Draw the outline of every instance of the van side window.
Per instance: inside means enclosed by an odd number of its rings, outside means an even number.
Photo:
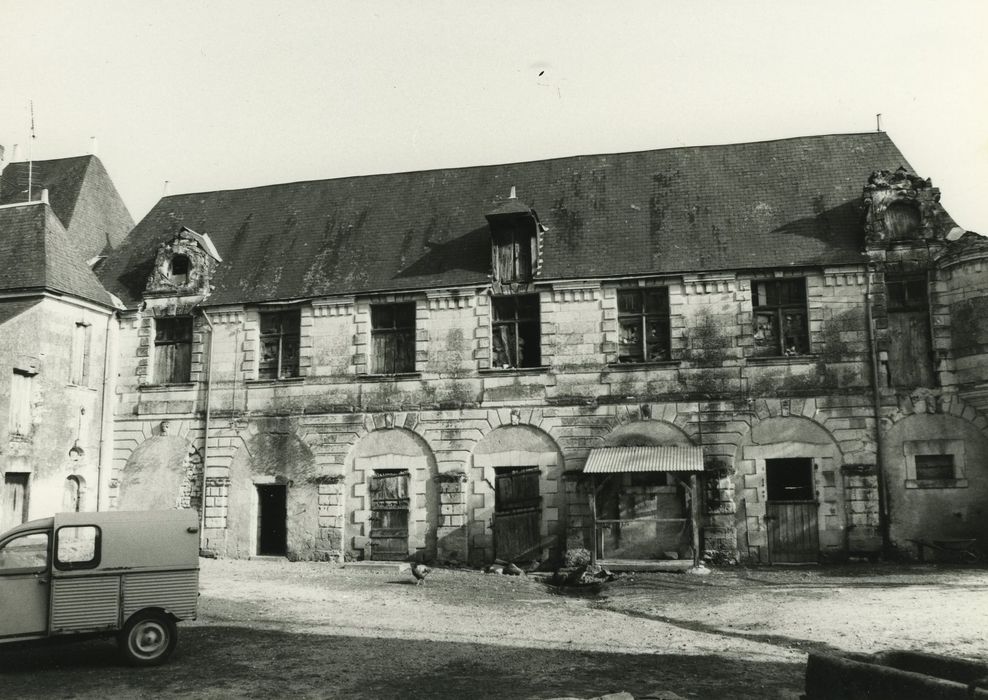
[[[11,570],[18,569],[38,570],[47,568],[48,560],[48,533],[43,532],[39,533],[29,533],[10,540],[0,547],[0,574],[7,573]]]
[[[98,566],[100,558],[100,529],[95,526],[73,526],[59,528],[56,534],[56,546],[55,567],[61,570],[93,568]]]

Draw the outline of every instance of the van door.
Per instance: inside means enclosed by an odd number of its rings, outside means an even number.
[[[50,533],[45,530],[17,534],[0,544],[0,599],[3,603],[3,611],[0,615],[0,637],[38,636],[48,634],[48,611],[50,592]]]

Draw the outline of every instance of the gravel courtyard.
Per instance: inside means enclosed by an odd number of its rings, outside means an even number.
[[[793,698],[801,691],[805,656],[808,650],[857,651],[904,648],[982,659],[988,656],[988,570],[865,565],[823,568],[774,568],[718,570],[705,577],[676,574],[629,574],[599,588],[560,592],[531,577],[495,576],[467,570],[437,569],[418,587],[408,573],[386,568],[277,561],[202,560],[200,620],[180,625],[180,644],[169,664],[141,672],[119,665],[112,642],[100,641],[50,647],[0,651],[0,693],[9,698],[236,698],[519,698],[588,697],[623,690],[637,697],[663,689],[687,698]]]

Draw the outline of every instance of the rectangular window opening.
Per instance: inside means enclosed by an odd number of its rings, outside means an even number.
[[[371,372],[377,374],[393,374],[415,372],[415,336],[416,306],[414,302],[390,304],[373,304],[371,309],[372,361]]]
[[[936,455],[915,455],[916,481],[943,481],[955,479],[955,468],[954,455],[950,454],[940,454]]]
[[[538,367],[541,363],[541,336],[539,295],[529,295],[492,297],[493,320],[492,325],[492,366],[500,369]]]
[[[89,323],[76,322],[73,332],[70,377],[70,383],[79,386],[90,386],[90,358],[92,331],[92,327]]]
[[[771,357],[796,356],[809,353],[809,342],[805,279],[794,279],[763,281],[752,281],[754,355]]]
[[[184,383],[191,381],[191,366],[193,323],[192,317],[173,317],[155,319],[154,362],[154,382],[161,384]]]
[[[260,356],[258,374],[259,379],[281,379],[299,376],[300,314],[298,309],[285,311],[260,313]]]
[[[618,290],[619,351],[618,362],[627,363],[670,360],[670,330],[668,289],[664,287],[648,289]]]

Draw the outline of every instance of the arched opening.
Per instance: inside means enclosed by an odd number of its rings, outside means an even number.
[[[169,265],[169,279],[173,284],[180,285],[188,284],[189,275],[191,267],[191,261],[186,255],[180,254],[176,254],[171,259]]]
[[[71,475],[64,481],[62,511],[65,512],[82,512],[84,508],[85,481],[83,477],[76,475]]]
[[[526,425],[508,425],[497,428],[483,438],[474,449],[471,474],[474,494],[468,518],[470,536],[469,547],[471,564],[480,565],[497,559],[522,562],[544,561],[561,553],[560,479],[563,462],[559,448],[549,435],[535,427]]]
[[[183,437],[160,435],[149,438],[135,449],[126,463],[120,477],[117,506],[121,510],[157,510],[187,507],[192,504],[186,498],[192,495],[188,485],[189,479],[188,474],[190,455],[195,450]]]

